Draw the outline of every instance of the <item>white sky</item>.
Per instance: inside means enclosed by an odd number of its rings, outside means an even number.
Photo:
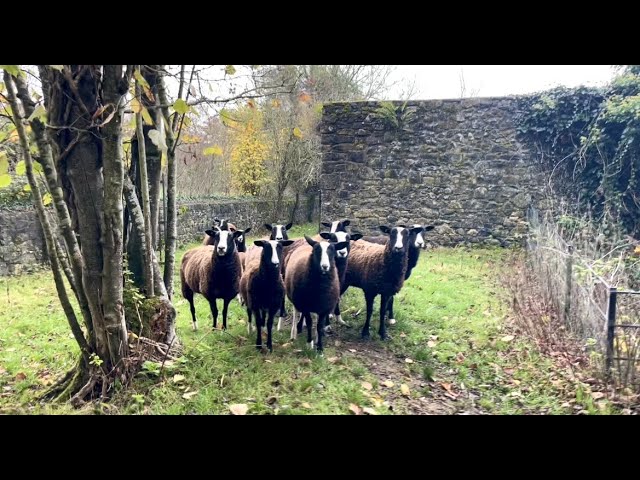
[[[500,96],[529,93],[547,89],[560,85],[571,87],[582,85],[599,86],[610,80],[615,72],[611,65],[398,65],[393,75],[393,80],[403,83],[415,81],[417,93],[412,96],[413,99],[441,99],[462,97],[460,76],[462,71],[466,86],[466,97],[472,96],[477,97]],[[397,85],[387,94],[388,99],[403,99],[403,85]]]

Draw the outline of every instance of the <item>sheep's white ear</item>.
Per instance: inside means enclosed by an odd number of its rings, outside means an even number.
[[[293,224],[291,221],[290,224],[289,222],[286,226],[285,224],[285,229],[288,230],[290,230],[292,228]]]
[[[262,240],[255,240],[254,243],[255,246],[259,247],[263,247],[264,245],[264,241]]]
[[[211,237],[214,237],[216,235],[217,231],[211,230],[207,229],[209,230],[205,230],[205,233]]]
[[[391,233],[391,229],[387,226],[379,226],[379,228],[382,232],[386,234],[390,234]]]
[[[330,240],[331,238],[331,233],[327,232],[322,232],[319,234],[323,239]]]
[[[318,243],[318,242],[314,240],[310,237],[306,235],[304,237],[308,244],[313,247],[314,246]]]
[[[352,233],[350,236],[350,240],[352,241],[356,241],[362,238],[363,236],[363,234],[361,233]]]
[[[293,243],[294,243],[294,240],[282,240],[278,242],[284,247],[289,246]]]

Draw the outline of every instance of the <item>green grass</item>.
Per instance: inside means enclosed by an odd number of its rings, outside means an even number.
[[[372,321],[372,340],[364,343],[358,338],[365,316],[363,295],[359,289],[350,289],[342,300],[343,316],[354,328],[339,327],[334,335],[328,337],[324,358],[305,350],[305,335],[290,343],[288,323],[281,332],[274,332],[274,353],[258,353],[254,347],[255,333],[247,336],[245,310],[234,300],[230,307],[228,332],[212,331],[209,304],[197,294],[196,307],[200,330],[192,332],[188,302],[177,293],[174,302],[178,312],[177,332],[184,345],[184,357],[164,365],[149,364],[140,372],[131,388],[117,393],[111,403],[89,407],[81,412],[177,414],[198,413],[228,413],[231,405],[246,404],[250,414],[306,414],[349,413],[350,404],[373,409],[376,413],[420,413],[436,406],[442,411],[488,411],[494,413],[569,413],[551,361],[540,356],[532,344],[509,333],[505,319],[509,315],[498,279],[505,274],[503,264],[509,251],[497,249],[438,249],[422,254],[419,264],[394,303],[398,323],[388,329],[393,339],[386,343],[377,339],[379,296]],[[48,272],[1,279],[0,306],[0,411],[53,412],[71,413],[67,405],[41,405],[34,400],[46,385],[73,365],[77,351]],[[311,225],[292,229],[290,237],[316,233],[317,226]],[[178,251],[176,273],[186,249]],[[179,293],[179,276],[175,274],[176,289]],[[595,414],[599,408],[584,408]]]

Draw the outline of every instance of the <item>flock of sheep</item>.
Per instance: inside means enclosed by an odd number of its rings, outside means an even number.
[[[423,235],[434,227],[421,225],[388,227],[380,226],[381,236],[369,236],[347,232],[350,220],[321,223],[331,230],[312,237],[289,239],[287,232],[293,224],[264,225],[271,233],[247,248],[246,235],[251,229],[240,230],[226,220],[216,220],[212,229],[207,230],[202,246],[191,249],[183,257],[180,273],[183,296],[189,301],[194,331],[197,327],[193,295],[200,292],[209,302],[213,318],[213,327],[217,328],[218,311],[216,299],[223,299],[222,323],[226,330],[229,303],[236,297],[247,309],[249,333],[253,316],[257,329],[256,348],[262,349],[262,327],[267,326],[267,348],[272,351],[272,333],[275,316],[279,316],[277,327],[279,331],[285,314],[285,296],[294,306],[291,336],[294,340],[306,323],[308,347],[313,348],[312,325],[312,312],[317,315],[316,349],[321,353],[323,349],[323,336],[333,314],[337,322],[344,324],[340,312],[340,298],[350,285],[362,289],[366,300],[366,321],[362,331],[362,338],[368,338],[374,300],[377,295],[381,295],[379,335],[383,339],[387,339],[385,317],[394,325],[393,300],[416,265],[421,251],[426,246]]]

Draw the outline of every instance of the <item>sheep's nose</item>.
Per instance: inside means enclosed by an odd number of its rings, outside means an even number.
[[[276,236],[276,241],[280,241],[284,239],[283,238],[282,236],[278,236],[277,238]]]
[[[273,263],[273,266],[277,268],[277,266],[278,268],[280,264],[278,262],[274,262],[276,263]]]
[[[394,247],[394,250],[392,250],[396,253],[400,253],[399,252],[403,251],[403,249],[398,247]]]
[[[329,271],[330,267],[329,265],[321,265],[321,267],[322,271],[327,272]]]

